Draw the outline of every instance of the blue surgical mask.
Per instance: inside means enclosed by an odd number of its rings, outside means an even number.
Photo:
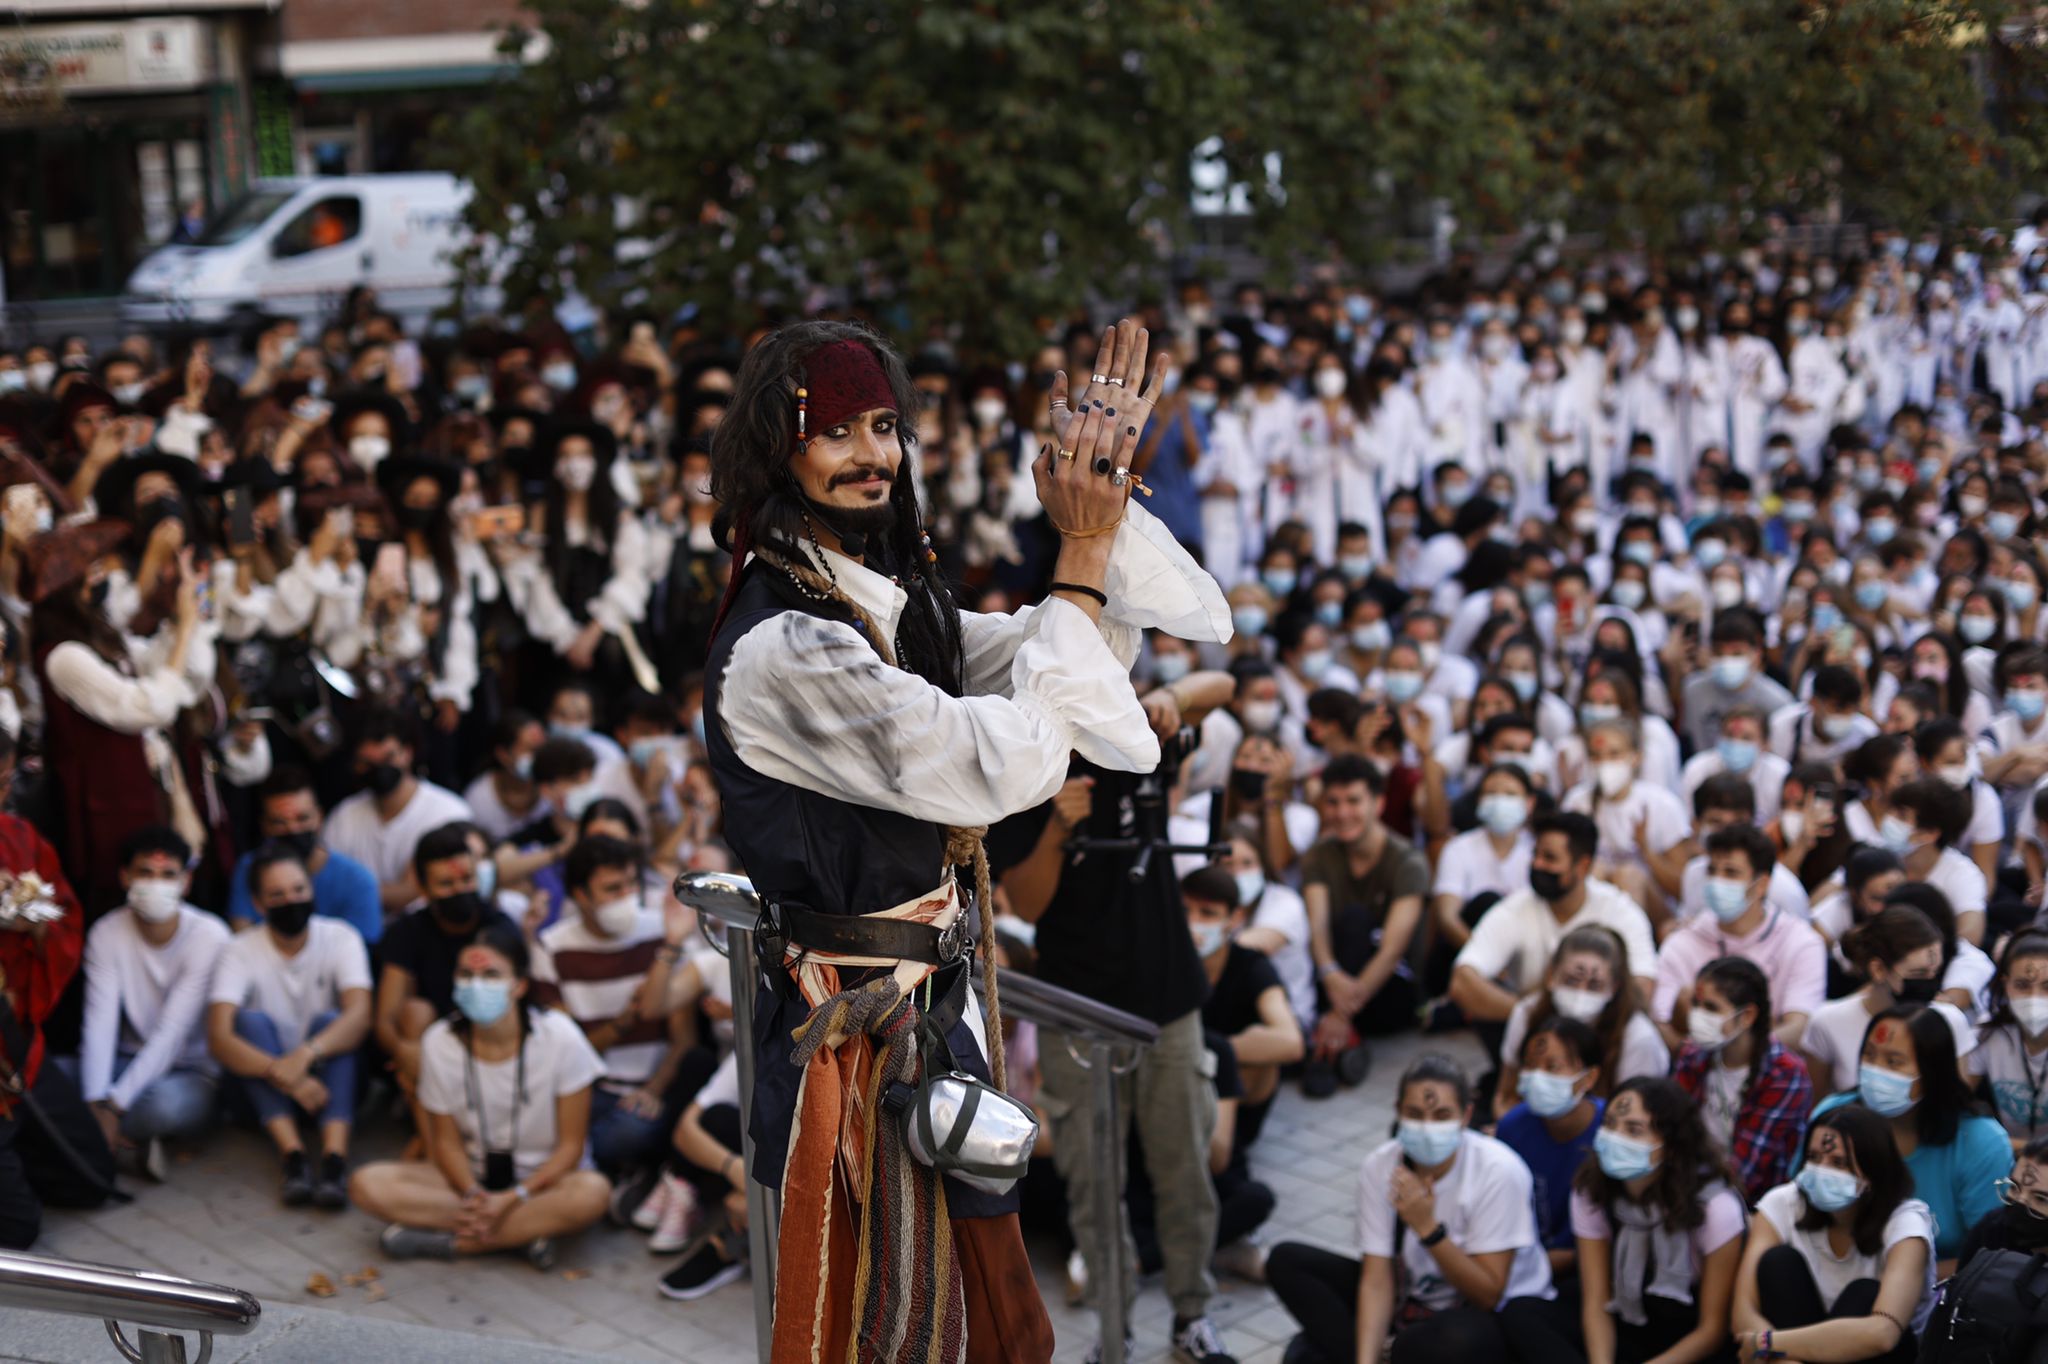
[[[1580,715],[1583,726],[1589,728],[1603,722],[1623,718],[1620,706],[1594,703],[1585,703],[1580,708]]]
[[[1516,672],[1502,674],[1521,701],[1528,702],[1535,696],[1539,688],[1539,680],[1537,674],[1528,672]]]
[[[1339,570],[1347,580],[1355,583],[1360,582],[1369,576],[1372,566],[1372,559],[1369,555],[1343,556],[1338,562]]]
[[[1315,604],[1314,617],[1317,622],[1333,630],[1341,624],[1343,617],[1343,604],[1339,601],[1326,601]]]
[[[1656,555],[1656,546],[1653,542],[1645,540],[1634,540],[1622,545],[1620,552],[1622,558],[1641,564],[1648,565],[1654,562]]]
[[[1724,924],[1729,924],[1740,918],[1749,906],[1749,889],[1746,883],[1734,879],[1710,876],[1706,880],[1704,890],[1706,903],[1717,919]]]
[[[1646,589],[1642,582],[1631,579],[1615,581],[1611,588],[1610,595],[1615,604],[1632,611],[1642,606],[1646,595]]]
[[[573,787],[566,793],[563,813],[573,821],[579,821],[601,794],[594,781],[586,781]]]
[[[514,761],[513,774],[521,781],[530,781],[532,777],[533,755],[529,753],[520,756]]]
[[[1716,566],[1726,558],[1727,550],[1725,543],[1718,539],[1708,539],[1698,542],[1693,548],[1694,558],[1704,568],[1710,569]]]
[[[1832,630],[1843,622],[1840,608],[1830,602],[1822,602],[1814,605],[1811,612],[1812,629],[1817,633],[1823,633]]]
[[[1455,508],[1463,505],[1472,496],[1472,486],[1466,482],[1458,482],[1444,485],[1440,493],[1440,499],[1444,506]]]
[[[1869,520],[1865,525],[1865,536],[1872,545],[1881,545],[1888,542],[1895,536],[1897,528],[1896,522],[1887,518]]]
[[[1235,877],[1238,887],[1240,903],[1247,908],[1255,907],[1262,898],[1266,883],[1263,873],[1257,869],[1235,872]]]
[[[1255,637],[1264,633],[1269,623],[1268,613],[1264,607],[1254,604],[1248,604],[1234,608],[1232,614],[1233,624],[1236,634]]]
[[[1865,1062],[1859,1067],[1858,1090],[1865,1105],[1883,1117],[1895,1117],[1913,1108],[1917,1101],[1910,1095],[1915,1079]]]
[[[1536,1070],[1523,1070],[1518,1081],[1518,1091],[1532,1112],[1542,1118],[1556,1118],[1568,1113],[1578,1105],[1580,1099],[1575,1087],[1578,1076],[1564,1076]]]
[[[550,735],[554,737],[580,740],[586,740],[594,733],[590,725],[559,722],[551,722],[548,727]]]
[[[2036,589],[2030,584],[2013,581],[2006,584],[2005,594],[2008,602],[2015,611],[2025,611],[2033,606],[2037,597]]]
[[[1782,515],[1785,520],[1796,523],[1811,520],[1814,514],[1814,504],[1809,502],[1785,502],[1782,507]]]
[[[1228,940],[1228,925],[1224,922],[1205,922],[1191,925],[1191,931],[1198,954],[1205,958],[1225,946]]]
[[[1712,662],[1711,673],[1716,684],[1723,689],[1731,691],[1739,690],[1750,681],[1752,665],[1749,657],[1741,655],[1725,655],[1716,657]]]
[[[1987,517],[1987,529],[1991,537],[1998,539],[2009,539],[2017,533],[2019,526],[2019,517],[2014,513],[1994,510]]]
[[[1385,649],[1391,641],[1391,630],[1385,620],[1368,622],[1352,628],[1349,635],[1352,646],[1362,652],[1373,652]]]
[[[511,1005],[510,982],[504,980],[470,979],[455,982],[452,993],[453,1002],[463,1015],[479,1026],[489,1026],[498,1021]]]
[[[1385,689],[1389,698],[1397,705],[1407,704],[1420,694],[1424,681],[1422,673],[1406,671],[1389,671],[1384,674]]]
[[[1854,595],[1857,605],[1866,611],[1877,610],[1885,605],[1889,597],[1889,589],[1884,582],[1877,580],[1869,580],[1858,585],[1854,590]]]
[[[633,741],[628,750],[631,761],[638,767],[643,769],[648,768],[665,742],[664,736],[647,736]]]
[[[1319,682],[1332,665],[1332,652],[1327,649],[1305,651],[1300,657],[1300,676],[1311,682]]]
[[[1492,833],[1505,836],[1522,828],[1527,819],[1528,801],[1523,797],[1510,794],[1494,794],[1482,797],[1477,804],[1477,814],[1480,821]]]
[[[1724,738],[1717,742],[1717,750],[1726,771],[1740,775],[1748,772],[1761,754],[1759,745],[1753,741]]]
[[[1267,590],[1277,598],[1284,598],[1292,594],[1298,581],[1298,572],[1292,569],[1268,569],[1262,571],[1260,577]]]
[[[1973,645],[1983,644],[1992,637],[1996,629],[1996,621],[1994,617],[1965,615],[1960,617],[1958,623],[1958,630],[1964,641]]]
[[[1859,1198],[1863,1191],[1862,1181],[1849,1172],[1809,1163],[1803,1166],[1795,1178],[1795,1182],[1811,1207],[1825,1213],[1837,1212],[1847,1208]]]
[[[1457,1121],[1425,1122],[1403,1119],[1398,1124],[1397,1135],[1405,1154],[1418,1166],[1434,1167],[1450,1159],[1456,1152],[1462,1139],[1463,1125]]]
[[[1191,660],[1186,653],[1174,653],[1156,656],[1153,663],[1154,678],[1162,685],[1170,685],[1186,677],[1191,670]]]
[[[1882,845],[1895,854],[1902,857],[1912,850],[1913,824],[1894,814],[1887,814],[1880,823],[1879,838]]]
[[[479,862],[476,869],[477,881],[477,894],[488,904],[494,904],[498,880],[498,871],[494,860],[487,857]]]
[[[2048,700],[2041,691],[2030,689],[2008,691],[2005,700],[2012,712],[2024,721],[2031,723],[2040,717]]]
[[[1609,1178],[1624,1182],[1642,1177],[1652,1172],[1657,1167],[1659,1147],[1624,1136],[1603,1126],[1595,1136],[1594,1149],[1601,1169]]]

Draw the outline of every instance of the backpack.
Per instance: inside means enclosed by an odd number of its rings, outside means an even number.
[[[1942,1289],[1941,1299],[1922,1337],[1918,1364],[2027,1364],[2048,1333],[2048,1254],[2029,1255],[2007,1249],[1978,1252]]]

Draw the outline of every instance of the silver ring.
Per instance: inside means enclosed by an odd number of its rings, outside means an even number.
[[[1106,380],[1109,384],[1120,387],[1125,386],[1125,380],[1120,377],[1113,377]]]
[[[1069,405],[1064,397],[1051,399],[1050,406],[1053,408],[1065,408]]]
[[[1096,383],[1103,383],[1107,382],[1107,378],[1102,374],[1096,373],[1091,375],[1091,382]]]
[[[1119,467],[1114,472],[1111,478],[1112,486],[1125,486],[1129,480],[1129,468]]]

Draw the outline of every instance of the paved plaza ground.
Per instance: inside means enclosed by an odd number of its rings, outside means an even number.
[[[503,1361],[584,1358],[748,1364],[755,1358],[751,1290],[744,1280],[693,1304],[671,1303],[655,1294],[657,1277],[676,1261],[649,1256],[643,1237],[607,1225],[563,1246],[558,1266],[546,1275],[509,1256],[458,1263],[389,1263],[374,1246],[378,1227],[365,1215],[283,1209],[276,1200],[276,1161],[253,1132],[217,1136],[201,1153],[177,1162],[167,1185],[138,1188],[136,1203],[84,1215],[51,1213],[38,1252],[179,1274],[250,1290],[273,1312],[254,1335],[222,1346],[215,1359],[283,1361],[462,1357],[466,1341],[422,1332],[423,1327],[479,1338],[474,1357]],[[1260,1240],[1298,1239],[1350,1251],[1355,1242],[1355,1173],[1360,1157],[1390,1133],[1394,1084],[1406,1063],[1421,1050],[1443,1049],[1477,1074],[1481,1051],[1467,1035],[1398,1038],[1377,1047],[1372,1072],[1362,1087],[1316,1103],[1285,1086],[1253,1156],[1254,1171],[1277,1193],[1278,1208]],[[1277,1364],[1294,1326],[1267,1289],[1225,1278],[1212,1307],[1227,1346],[1246,1364]],[[114,1358],[105,1334],[86,1322],[69,1331],[43,1320],[0,1310],[0,1360],[32,1359],[54,1364]],[[1096,1338],[1092,1314],[1064,1306],[1062,1267],[1050,1245],[1034,1248],[1063,1363],[1080,1360]],[[1169,1309],[1155,1278],[1142,1285],[1135,1321],[1138,1361],[1166,1360]],[[400,1135],[387,1124],[363,1142],[361,1160],[391,1155]],[[320,1297],[308,1286],[323,1275],[335,1295]]]

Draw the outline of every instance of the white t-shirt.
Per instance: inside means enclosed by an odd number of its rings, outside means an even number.
[[[1317,1001],[1308,916],[1302,896],[1290,887],[1268,882],[1252,912],[1248,927],[1269,929],[1280,934],[1285,940],[1282,946],[1268,954],[1296,1016],[1307,1026],[1316,1016]]]
[[[1987,902],[1986,881],[1982,871],[1973,860],[1952,847],[1943,848],[1925,879],[1926,883],[1941,891],[1947,898],[1956,917],[1969,913],[1984,913]]]
[[[589,1087],[603,1072],[603,1062],[572,1019],[556,1010],[533,1009],[523,1049],[525,1096],[514,1117],[521,1058],[472,1063],[476,1089],[472,1095],[467,1047],[448,1019],[437,1020],[421,1038],[418,1097],[423,1110],[453,1118],[462,1134],[472,1171],[481,1176],[485,1166],[484,1132],[496,1149],[512,1151],[516,1179],[525,1180],[547,1160],[558,1139],[556,1100]]]
[[[1703,1222],[1688,1236],[1693,1278],[1697,1282],[1701,1267],[1712,1254],[1744,1233],[1748,1219],[1742,1197],[1724,1185],[1716,1190],[1705,1202]],[[1569,1201],[1573,1236],[1593,1240],[1613,1240],[1613,1228],[1605,1212],[1597,1202],[1575,1188]]]
[[[692,1101],[704,1111],[721,1106],[740,1107],[737,1052],[729,1052]]]
[[[1638,777],[1619,799],[1594,799],[1595,789],[1591,784],[1581,784],[1565,795],[1560,806],[1565,811],[1592,815],[1599,831],[1599,855],[1603,858],[1644,866],[1644,858],[1637,845],[1637,826],[1646,824],[1647,844],[1660,855],[1691,835],[1691,817],[1679,797],[1667,788],[1654,786]]]
[[[1670,1072],[1670,1054],[1659,1030],[1646,1012],[1639,1010],[1631,1015],[1624,1032],[1618,1066],[1620,1072],[1610,1079],[1609,1089],[1637,1076],[1662,1077]],[[1530,1019],[1540,995],[1532,992],[1517,1002],[1505,1023],[1501,1059],[1504,1064],[1519,1065],[1522,1047],[1526,1039]]]
[[[1862,1042],[1874,1013],[1867,1005],[1867,993],[1862,991],[1822,1005],[1810,1016],[1799,1047],[1825,1068],[1813,1075],[1817,1098],[1857,1086]],[[1942,1015],[1957,1038],[1957,1056],[1967,1056],[1977,1045],[1977,1032],[1962,1013],[1946,1002],[1938,1001],[1928,1007]]]
[[[1534,841],[1526,828],[1516,836],[1504,857],[1497,852],[1490,833],[1481,827],[1457,835],[1446,843],[1439,858],[1432,895],[1455,895],[1461,903],[1489,890],[1503,897],[1528,887]]]
[[[1729,1067],[1716,1058],[1709,1062],[1704,1073],[1704,1085],[1698,1106],[1706,1129],[1720,1150],[1729,1151],[1749,1074],[1749,1066]]]
[[[2012,1138],[2028,1141],[2048,1128],[2048,1055],[2038,1056],[2026,1053],[2018,1025],[2007,1022],[1984,1030],[1977,1047],[1965,1059],[1965,1073],[1988,1079],[1997,1117]]]
[[[362,938],[352,926],[341,920],[317,916],[309,920],[305,943],[295,955],[287,956],[278,948],[269,928],[259,926],[233,936],[222,953],[214,976],[210,1001],[263,1012],[271,1019],[286,1050],[294,1049],[306,1039],[309,1022],[321,1013],[341,1008],[343,991],[372,989],[367,953]]]
[[[1511,1148],[1491,1137],[1466,1129],[1450,1168],[1434,1187],[1435,1210],[1451,1242],[1469,1255],[1514,1251],[1501,1304],[1520,1297],[1553,1298],[1555,1294],[1547,1258],[1538,1241],[1532,1203],[1533,1179],[1527,1166]],[[1399,1140],[1389,1140],[1370,1153],[1362,1163],[1358,1193],[1361,1254],[1395,1259],[1397,1218],[1391,1197],[1392,1177],[1404,1158]],[[1406,1294],[1433,1310],[1446,1310],[1463,1300],[1415,1234],[1404,1230],[1400,1236],[1400,1266]]]
[[[413,853],[421,837],[452,822],[472,819],[471,808],[460,796],[423,779],[403,809],[388,823],[381,818],[374,795],[366,790],[346,798],[330,813],[322,839],[327,848],[367,866],[382,886],[400,882],[411,872]]]
[[[465,788],[462,797],[471,810],[473,820],[495,843],[507,839],[519,828],[548,814],[552,808],[546,800],[539,799],[523,814],[510,811],[498,795],[494,782],[494,773],[488,770],[482,773]]]
[[[154,1080],[176,1067],[213,1073],[217,1068],[207,1048],[203,1017],[217,962],[231,935],[218,916],[187,906],[181,910],[171,939],[159,947],[145,940],[134,911],[124,908],[102,917],[87,934],[82,969],[86,990],[80,1053],[80,1088],[88,1102],[108,1098],[125,1111]],[[119,1053],[132,1053],[134,1058],[117,1082],[112,1074]]]
[[[1852,1244],[1847,1256],[1837,1257],[1831,1248],[1826,1227],[1803,1231],[1797,1224],[1806,1209],[1806,1200],[1795,1184],[1788,1183],[1769,1190],[1756,1204],[1756,1214],[1770,1223],[1782,1242],[1797,1251],[1807,1264],[1822,1302],[1833,1303],[1849,1284],[1859,1279],[1883,1280],[1884,1259],[1899,1242],[1916,1237],[1928,1243],[1925,1282],[1909,1326],[1916,1334],[1923,1328],[1934,1302],[1935,1228],[1933,1214],[1924,1202],[1909,1197],[1901,1202],[1885,1224],[1880,1254],[1864,1255]]]
[[[1521,994],[1543,980],[1558,944],[1571,929],[1593,923],[1614,929],[1626,948],[1630,975],[1652,979],[1656,972],[1657,949],[1647,916],[1634,900],[1612,884],[1589,877],[1585,884],[1585,900],[1578,913],[1562,924],[1550,904],[1528,889],[1510,895],[1486,911],[1457,957],[1454,965],[1471,967],[1484,979],[1501,981],[1508,990]]]

